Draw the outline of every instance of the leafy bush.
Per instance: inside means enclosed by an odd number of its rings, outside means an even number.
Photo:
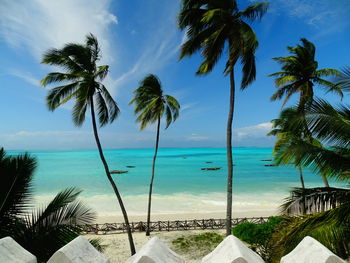
[[[207,232],[205,233],[179,237],[172,241],[173,246],[175,251],[181,254],[187,253],[192,255],[193,259],[194,258],[202,257],[212,251],[223,239],[223,235],[218,234],[213,232]]]
[[[268,262],[271,262],[271,247],[270,240],[272,235],[275,230],[283,221],[283,217],[279,216],[269,217],[268,222],[259,224],[252,223],[246,222],[240,224],[233,228],[232,231],[233,235],[237,237],[248,244],[250,247],[252,249],[262,256],[263,259]]]

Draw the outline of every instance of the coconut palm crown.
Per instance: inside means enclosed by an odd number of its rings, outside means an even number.
[[[150,74],[142,80],[139,87],[134,92],[135,98],[128,104],[135,104],[135,108],[134,113],[138,116],[136,121],[140,123],[140,129],[142,130],[147,127],[147,125],[155,123],[160,118],[165,114],[166,120],[166,130],[169,126],[169,125],[177,119],[179,115],[180,105],[176,99],[172,96],[163,94],[162,86],[160,81],[158,77],[152,74]]]
[[[97,39],[90,33],[86,38],[85,45],[75,44],[71,43],[67,44],[61,49],[50,49],[44,55],[42,63],[58,66],[67,72],[53,72],[48,74],[40,83],[44,86],[54,83],[63,83],[63,85],[51,89],[47,97],[47,105],[49,110],[53,111],[57,108],[71,99],[75,99],[75,103],[72,114],[74,125],[81,126],[85,119],[86,110],[91,106],[92,100],[96,103],[100,126],[103,126],[114,121],[118,116],[119,112],[119,108],[107,89],[101,82],[106,76],[109,70],[109,65],[96,66],[96,64],[100,59],[100,49]]]
[[[332,77],[339,76],[340,72],[338,70],[329,68],[322,69],[318,69],[318,63],[315,59],[316,48],[313,43],[302,37],[301,41],[301,45],[297,45],[296,47],[286,47],[291,54],[290,56],[273,58],[282,66],[282,71],[271,74],[270,76],[276,77],[275,82],[277,89],[277,91],[272,95],[271,100],[278,100],[284,98],[283,106],[286,104],[292,95],[298,93],[300,94],[299,101],[299,109],[304,108],[306,104],[312,101],[314,96],[314,86],[317,85],[321,88],[324,88],[327,92],[331,91],[336,93],[341,97],[343,97],[342,89],[337,85],[328,80],[324,79],[324,77]]]
[[[238,59],[241,59],[243,76],[241,88],[246,88],[249,84],[255,80],[256,71],[255,64],[255,52],[258,46],[258,42],[255,34],[251,27],[247,23],[261,18],[267,10],[268,6],[268,2],[261,2],[255,3],[240,12],[237,2],[233,0],[225,1],[217,1],[203,0],[199,1],[191,0],[183,0],[178,22],[180,29],[186,30],[187,40],[182,46],[180,59],[186,56],[190,56],[196,52],[202,50],[201,54],[204,60],[198,69],[197,74],[206,74],[212,71],[212,70],[221,57],[227,47],[228,55],[225,70],[226,75],[232,71]]]

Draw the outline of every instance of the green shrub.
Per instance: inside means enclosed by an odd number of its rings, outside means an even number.
[[[260,254],[265,261],[270,262],[271,256],[270,254],[271,250],[271,246],[270,242],[269,242],[274,231],[283,221],[283,217],[277,216],[273,216],[275,217],[270,217],[266,223],[257,224],[253,223],[245,222],[238,225],[232,229],[233,235],[237,237],[243,241],[249,244],[250,248],[251,248],[259,254]]]
[[[202,257],[210,252],[225,238],[221,235],[213,232],[207,232],[202,234],[198,234],[180,237],[172,241],[173,247],[174,245],[174,250],[180,254],[191,254],[195,258]]]

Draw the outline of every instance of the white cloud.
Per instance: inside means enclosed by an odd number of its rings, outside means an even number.
[[[287,15],[303,21],[307,24],[326,32],[328,34],[337,31],[341,32],[343,29],[349,25],[348,20],[348,15],[350,11],[350,7],[349,0],[339,0],[335,1],[331,0],[287,0],[289,1],[281,0],[277,0],[271,3],[271,8],[272,12],[282,12]]]
[[[75,42],[82,42],[86,34],[91,33],[95,34],[101,43],[105,61],[112,61],[109,39],[109,25],[118,23],[117,17],[109,11],[110,0],[61,0],[57,1],[41,0],[2,0],[0,7],[0,37],[2,38],[13,47],[24,47],[30,51],[38,61],[47,49],[53,47],[60,48],[64,43]]]
[[[245,127],[233,129],[233,136],[234,140],[240,141],[253,138],[265,138],[267,137],[267,133],[271,130],[272,126],[272,123],[268,122],[264,123],[262,123],[252,126]]]
[[[40,86],[40,80],[35,77],[29,72],[23,72],[18,70],[12,69],[13,70],[9,70],[8,74],[19,78],[30,84],[34,86]]]

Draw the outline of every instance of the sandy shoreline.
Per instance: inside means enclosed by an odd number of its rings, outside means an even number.
[[[185,262],[190,263],[199,263],[204,255],[198,254],[184,253],[180,251],[177,251],[172,242],[174,240],[179,237],[210,232],[215,232],[221,234],[225,233],[224,228],[219,230],[194,230],[162,232],[153,232],[150,237],[146,237],[145,232],[134,232],[133,235],[135,246],[137,251],[151,238],[155,236],[159,237],[166,244],[177,253],[181,255]],[[102,245],[107,245],[103,253],[109,258],[111,263],[124,263],[130,256],[128,240],[126,233],[121,233],[119,234],[95,235],[89,234],[84,236],[88,238],[97,238],[101,240]],[[205,213],[191,213],[157,214],[152,214],[152,221],[163,221],[199,219],[209,219],[213,218],[217,219],[221,218],[225,218],[225,212]],[[234,217],[263,217],[275,215],[277,214],[277,210],[271,208],[271,210],[265,211],[249,211],[234,213]],[[114,216],[99,216],[96,223],[108,223],[123,222],[123,218],[119,215]],[[138,222],[146,220],[146,215],[130,215],[129,218],[130,222]]]
[[[182,231],[160,232],[151,233],[151,237],[147,237],[144,232],[137,232],[133,233],[133,237],[135,245],[137,251],[151,238],[155,236],[161,239],[166,245],[172,249],[177,253],[184,259],[186,263],[197,263],[201,262],[202,254],[200,256],[188,253],[184,254],[179,251],[178,252],[171,242],[176,238],[188,235],[198,234],[208,232],[215,232],[220,234],[224,234],[225,230],[213,230],[209,231],[201,230],[191,230],[187,231]],[[129,246],[128,239],[126,234],[112,234],[110,235],[85,235],[85,237],[90,239],[94,238],[98,238],[102,241],[102,245],[108,246],[104,249],[103,254],[109,259],[111,263],[124,263],[130,256]]]

